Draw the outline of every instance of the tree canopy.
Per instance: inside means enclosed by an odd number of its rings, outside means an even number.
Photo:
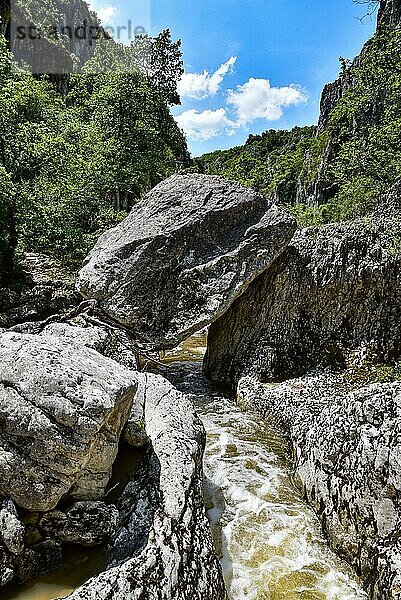
[[[97,44],[92,58],[86,63],[82,74],[69,75],[66,87],[58,85],[57,78],[36,77],[12,66],[12,56],[7,50],[5,39],[0,37],[0,253],[3,275],[7,270],[3,260],[9,260],[10,239],[18,235],[18,249],[28,251],[42,251],[54,254],[66,261],[78,263],[89,250],[98,235],[121,220],[132,206],[155,184],[189,164],[189,156],[184,136],[171,115],[169,107],[178,102],[177,83],[183,70],[179,42],[172,42],[170,31],[163,31],[158,37],[138,39],[130,48],[115,44]],[[139,60],[142,45],[148,49],[148,55]]]

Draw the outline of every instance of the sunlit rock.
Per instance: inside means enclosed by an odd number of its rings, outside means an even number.
[[[218,177],[202,175],[176,175],[161,183],[133,208],[129,216],[119,225],[102,236],[87,258],[79,276],[78,289],[87,298],[98,300],[101,309],[116,321],[129,328],[138,340],[160,348],[171,348],[224,313],[236,297],[240,295],[258,274],[265,270],[286,247],[295,230],[295,220],[265,198],[251,190]]]
[[[133,374],[115,362],[82,345],[68,342],[52,336],[11,333],[3,333],[0,339],[0,492],[11,498],[19,505],[30,510],[52,510],[66,493],[80,500],[98,499],[103,496],[118,449],[120,434],[130,413],[137,386]]]

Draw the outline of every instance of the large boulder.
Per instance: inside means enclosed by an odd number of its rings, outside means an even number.
[[[293,235],[296,225],[294,219],[260,195],[235,183],[217,177],[201,175],[176,175],[158,185],[135,207],[123,222],[103,235],[87,258],[79,276],[78,289],[84,297],[97,300],[102,310],[113,319],[132,330],[138,340],[160,349],[172,347],[223,314],[234,300],[241,294],[257,275],[264,271],[285,248]]]
[[[90,348],[49,335],[33,335],[8,332],[0,336],[0,493],[12,498],[18,505],[33,511],[52,510],[66,493],[79,500],[94,500],[102,497],[110,477],[122,429],[130,413],[137,386],[133,374],[114,361],[102,356]]]
[[[222,317],[211,325],[208,336],[208,348],[205,360],[205,370],[208,377],[217,384],[234,387],[240,376],[251,372],[264,381],[275,381],[300,375],[319,365],[343,366],[348,352],[366,344],[378,361],[390,362],[401,356],[401,221],[400,212],[389,210],[385,216],[378,215],[351,223],[332,224],[298,231],[289,246],[270,268],[254,281]]]
[[[138,395],[143,399],[146,430],[152,443],[147,458],[129,483],[119,502],[121,524],[115,536],[109,563],[105,571],[87,582],[70,596],[68,600],[139,600],[143,598],[151,598],[155,600],[227,600],[221,567],[212,540],[211,533],[204,506],[202,457],[205,443],[205,432],[190,400],[162,377],[150,374],[137,374],[139,385]]]

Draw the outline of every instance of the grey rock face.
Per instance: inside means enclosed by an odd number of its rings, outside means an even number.
[[[138,366],[138,358],[135,346],[128,334],[122,330],[108,325],[97,320],[93,321],[89,315],[83,314],[64,322],[57,322],[46,325],[41,332],[41,334],[59,337],[64,340],[83,345],[90,348],[130,369],[137,370]]]
[[[92,579],[70,596],[68,600],[138,600],[144,598],[159,600],[226,600],[226,595],[220,565],[212,542],[210,528],[204,509],[202,459],[205,441],[205,431],[189,399],[160,376],[139,374],[139,387],[145,398],[145,415],[146,429],[152,444],[148,457],[128,485],[119,504],[121,523],[114,540],[111,560],[106,571]]]
[[[63,561],[62,554],[62,547],[61,542],[49,539],[41,542],[29,548],[27,548],[15,559],[14,564],[15,576],[18,582],[25,583],[30,581],[43,573],[57,568],[61,566]]]
[[[14,555],[20,555],[24,548],[24,539],[25,527],[19,519],[14,503],[10,500],[5,500],[0,511],[0,536],[4,544],[10,553]]]
[[[45,514],[40,521],[39,528],[52,539],[56,539],[66,543],[82,545],[83,546],[93,546],[100,545],[108,541],[116,531],[119,519],[119,513],[115,506],[111,505],[107,505],[103,502],[97,501],[87,501],[85,502],[77,502],[66,512],[56,510]]]
[[[144,425],[142,425],[137,421],[135,417],[130,417],[123,431],[123,438],[128,445],[139,448],[146,446],[149,442],[149,438],[145,430]]]
[[[9,289],[3,288],[0,304],[0,327],[10,327],[23,322],[45,319],[55,313],[65,313],[80,302],[80,297],[75,288],[75,274],[55,259],[38,253],[27,253],[23,257],[19,265],[22,271],[22,279],[21,286],[15,286]]]
[[[158,185],[139,203],[122,223],[101,237],[87,259],[79,277],[78,288],[84,297],[98,300],[101,309],[116,321],[130,328],[138,340],[159,348],[171,348],[222,314],[232,302],[284,249],[293,235],[296,223],[291,217],[256,193],[237,184],[217,177],[201,175],[176,175]]]
[[[3,587],[11,582],[14,576],[14,571],[11,558],[9,554],[6,550],[4,546],[0,544],[0,588]]]
[[[298,232],[289,246],[267,271],[257,278],[221,318],[211,325],[208,336],[208,348],[205,360],[205,370],[208,377],[219,385],[234,387],[241,375],[254,372],[262,381],[275,381],[303,374],[318,365],[343,365],[346,350],[356,348],[365,343],[375,352],[379,361],[388,362],[401,356],[401,256],[397,241],[401,235],[401,213],[396,213],[383,219],[379,215],[349,224],[332,224],[319,228],[309,228]]]
[[[137,373],[136,376],[138,387],[131,413],[123,431],[123,438],[126,443],[135,447],[142,447],[148,444],[150,439],[146,431],[145,414],[145,407],[147,398],[149,395],[151,386],[154,385],[152,377],[142,373]],[[154,389],[153,393],[158,393]]]
[[[138,354],[136,344],[126,331],[100,320],[93,313],[91,302],[84,302],[64,316],[56,315],[44,321],[28,321],[14,326],[8,329],[0,329],[0,333],[8,332],[25,333],[36,335],[55,336],[66,342],[76,343],[92,349],[130,369],[137,370],[138,366]]]
[[[331,545],[338,554],[348,560],[362,577],[373,598],[378,600],[399,598],[401,548],[399,542],[401,486],[401,382],[371,385],[352,390],[342,376],[328,373],[287,381],[281,384],[261,384],[249,376],[240,379],[238,390],[239,401],[244,407],[255,409],[265,417],[279,422],[289,433],[294,453],[296,477],[308,501],[320,515]]]
[[[54,508],[65,493],[79,500],[91,500],[101,498],[105,490],[117,452],[120,435],[130,412],[136,389],[134,375],[113,361],[82,345],[70,343],[51,336],[11,333],[0,334],[0,417],[2,425],[0,435],[0,492],[11,498],[19,505],[30,510],[46,511]]]

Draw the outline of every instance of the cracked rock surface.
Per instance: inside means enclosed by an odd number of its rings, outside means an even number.
[[[121,522],[111,549],[111,559],[106,571],[93,578],[69,596],[69,600],[138,600],[147,598],[161,600],[227,600],[220,564],[217,558],[204,508],[202,460],[205,442],[205,434],[203,426],[196,414],[190,400],[161,376],[150,374],[138,374],[140,393],[144,399],[146,430],[152,443],[147,458],[131,480],[121,498],[119,505]]]
[[[401,234],[401,210],[392,209],[391,214],[384,214],[384,210],[368,218],[350,223],[337,223],[298,231],[288,247],[272,266],[254,281],[221,318],[211,325],[208,336],[208,348],[204,363],[206,375],[213,382],[233,388],[243,374],[253,374],[263,381],[276,381],[301,375],[320,365],[344,366],[344,353],[366,344],[375,352],[378,360],[387,363],[401,356],[401,254],[396,244]]]
[[[98,300],[101,309],[114,320],[130,328],[138,340],[161,349],[175,347],[183,340],[221,315],[255,278],[284,250],[294,233],[296,224],[293,218],[258,194],[237,184],[218,177],[195,174],[174,176],[156,186],[142,201],[135,205],[130,214],[120,225],[102,235],[86,260],[79,277],[78,288],[84,297]]]
[[[103,497],[117,452],[120,435],[130,413],[137,385],[133,373],[125,369],[117,363],[80,344],[72,343],[50,335],[33,335],[8,332],[0,334],[0,493],[11,498],[20,506],[32,511],[47,511],[53,509],[66,493],[79,500],[93,500]]]

